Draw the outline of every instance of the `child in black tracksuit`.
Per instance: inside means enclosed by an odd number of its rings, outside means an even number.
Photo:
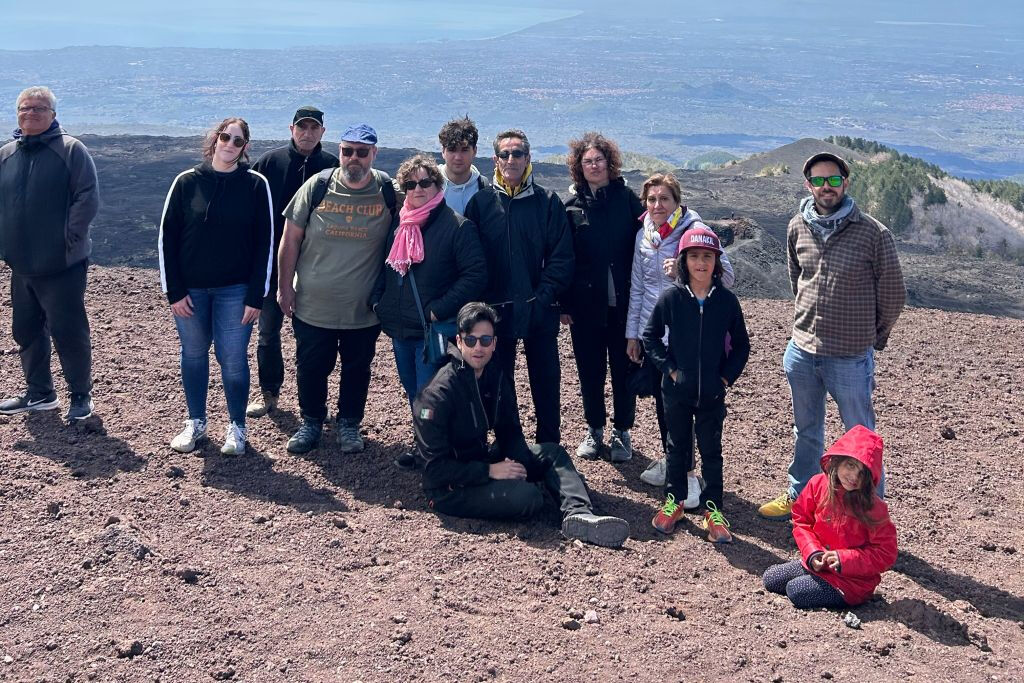
[[[655,530],[670,534],[684,514],[682,502],[687,496],[687,473],[693,466],[693,448],[694,432],[700,450],[705,487],[700,497],[702,506],[706,507],[703,525],[711,542],[732,542],[728,524],[721,512],[723,485],[722,428],[726,413],[725,392],[740,376],[748,359],[750,344],[738,298],[721,284],[721,244],[714,232],[704,226],[687,230],[680,240],[677,282],[660,296],[643,335],[644,349],[663,376],[662,388],[669,433],[667,456],[666,501],[652,521]]]

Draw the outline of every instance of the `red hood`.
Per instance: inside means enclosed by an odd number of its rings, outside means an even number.
[[[861,425],[857,425],[837,440],[821,458],[821,466],[823,471],[827,471],[828,463],[832,456],[841,455],[855,458],[868,468],[871,473],[873,484],[877,487],[880,479],[882,468],[883,440],[878,434]]]

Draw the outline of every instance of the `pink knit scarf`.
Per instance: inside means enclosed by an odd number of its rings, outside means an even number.
[[[399,215],[400,221],[391,250],[385,262],[402,276],[406,274],[413,263],[419,263],[423,261],[424,253],[422,230],[431,211],[439,205],[444,199],[444,192],[440,191],[430,200],[419,208],[412,208],[407,197]]]

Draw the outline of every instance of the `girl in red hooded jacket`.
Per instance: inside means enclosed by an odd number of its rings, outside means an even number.
[[[879,435],[859,424],[839,438],[821,459],[822,473],[814,476],[794,503],[792,509],[793,534],[802,559],[767,568],[763,576],[764,586],[771,591],[787,595],[797,608],[841,608],[861,604],[869,599],[880,582],[882,573],[892,567],[897,557],[896,533],[885,502],[875,494],[882,469],[883,441]]]

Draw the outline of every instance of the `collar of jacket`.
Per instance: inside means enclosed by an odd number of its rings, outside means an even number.
[[[533,181],[532,174],[533,172],[532,161],[525,170],[523,179],[516,188],[509,188],[497,165],[495,165],[494,178],[493,184],[496,189],[513,199],[530,197],[533,193]]]
[[[233,178],[245,173],[249,170],[249,165],[240,161],[234,170],[226,172],[214,170],[211,160],[205,160],[194,167],[197,175],[207,177],[215,180]]]
[[[18,145],[30,147],[47,142],[54,138],[66,134],[66,131],[61,127],[56,119],[55,119],[47,130],[41,133],[34,135],[24,135],[19,127],[12,133],[12,137],[16,140]]]
[[[292,138],[289,143],[289,153],[292,158],[305,161],[319,153],[322,148],[322,144],[318,142],[314,149],[307,155],[302,154],[297,148],[295,142]]]

